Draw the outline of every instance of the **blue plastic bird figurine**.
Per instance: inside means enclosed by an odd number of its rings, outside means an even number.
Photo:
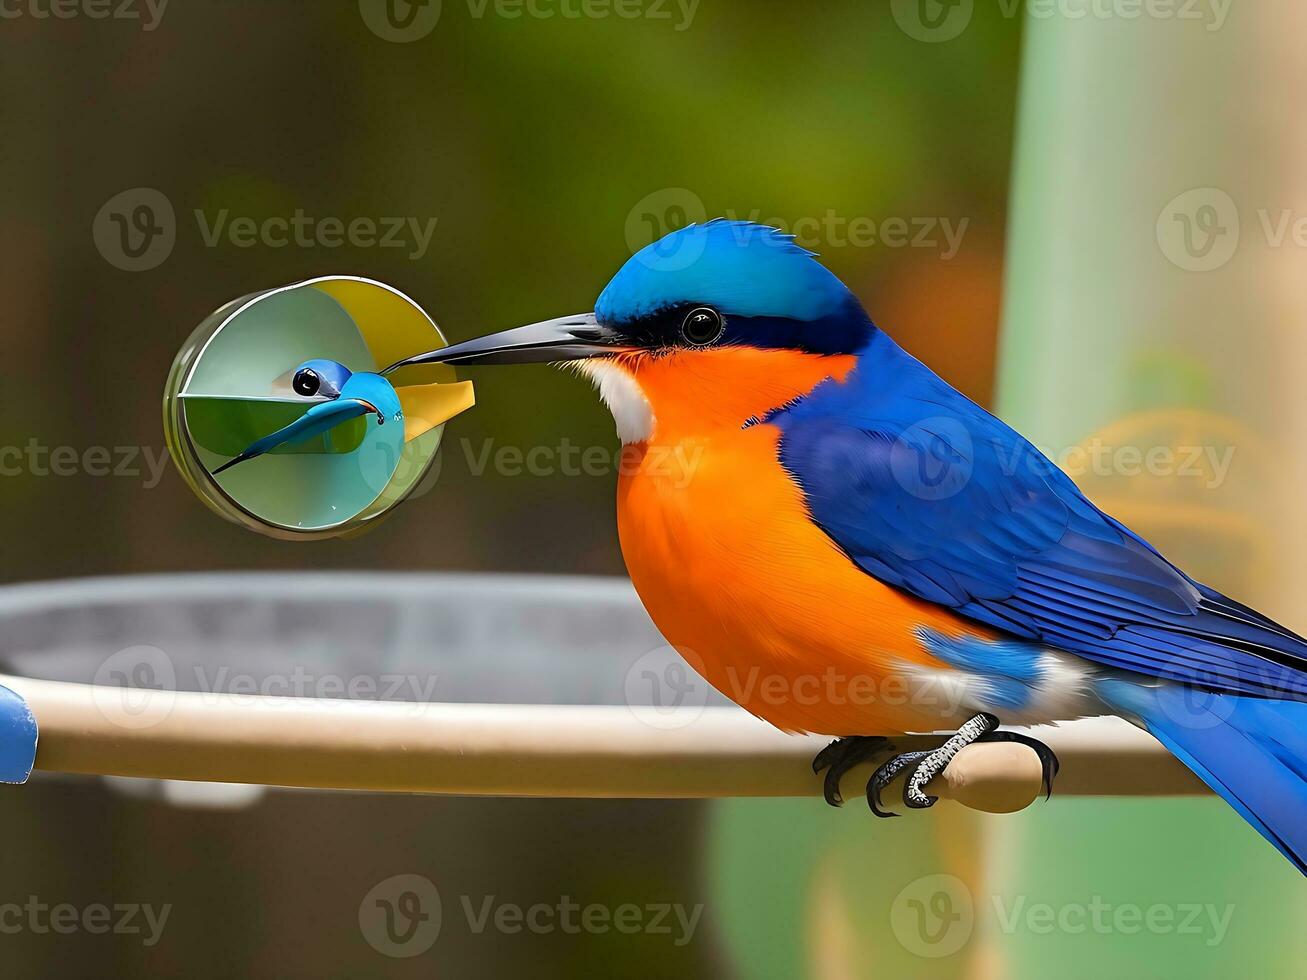
[[[317,399],[299,418],[284,427],[257,440],[235,457],[212,471],[215,476],[236,465],[270,452],[281,446],[297,444],[329,433],[344,422],[366,415],[375,415],[377,424],[385,424],[388,420],[403,425],[400,398],[390,383],[380,375],[362,372],[354,373],[340,363],[324,359],[312,359],[293,369],[291,381],[293,392],[304,399]]]
[[[958,733],[931,752],[890,755],[868,784],[868,801],[878,814],[881,789],[906,770],[905,802],[916,809],[933,804],[924,787],[969,742],[1020,739],[1039,751],[1050,786],[1057,761],[1043,745],[996,728],[1117,713],[1151,732],[1301,870],[1307,866],[1307,642],[1283,626],[1187,576],[1138,535],[1091,503],[1069,478],[1019,434],[955,390],[876,327],[851,292],[790,237],[754,224],[719,220],[676,231],[631,257],[603,291],[592,313],[534,324],[409,359],[464,364],[576,360],[613,412],[626,454],[618,491],[620,544],[636,589],[661,632],[722,693],[783,730],[839,736],[816,760],[830,803],[839,803],[839,779],[853,764],[894,749],[882,735],[950,730]]]

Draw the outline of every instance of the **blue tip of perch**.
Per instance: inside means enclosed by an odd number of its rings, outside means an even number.
[[[38,738],[38,727],[35,717],[25,699],[10,689],[0,686],[0,783],[13,784],[24,784],[30,776],[34,763]]]

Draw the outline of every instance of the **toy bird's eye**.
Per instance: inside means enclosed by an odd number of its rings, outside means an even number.
[[[301,396],[310,397],[318,394],[321,384],[321,379],[315,370],[304,368],[296,372],[293,378],[292,385],[293,390]]]
[[[691,346],[705,346],[713,343],[720,338],[724,330],[724,321],[720,314],[712,308],[702,307],[691,310],[685,317],[681,329],[682,338]]]

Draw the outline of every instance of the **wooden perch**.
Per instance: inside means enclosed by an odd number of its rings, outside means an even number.
[[[711,707],[666,715],[654,726],[626,706],[502,705],[360,701],[138,690],[0,676],[0,682],[27,698],[41,727],[36,769],[60,772],[370,791],[505,796],[642,798],[778,797],[819,795],[822,781],[811,772],[811,760],[827,739],[784,735],[736,708]],[[1032,730],[1058,754],[1062,764],[1055,795],[1185,795],[1207,792],[1202,784],[1148,735],[1112,718]],[[1039,795],[1040,765],[1031,749],[1012,743],[970,745],[929,788],[929,792],[987,812],[1012,812],[1027,805]],[[859,800],[872,766],[855,768],[845,779],[845,798]],[[901,749],[927,747],[938,740],[918,737],[897,740]],[[886,803],[899,799],[897,786],[885,792]]]

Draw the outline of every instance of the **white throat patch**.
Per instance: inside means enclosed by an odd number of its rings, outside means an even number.
[[[655,421],[651,406],[635,378],[626,370],[605,360],[596,358],[574,362],[579,370],[594,382],[602,399],[614,417],[617,433],[623,445],[647,441],[652,435]]]

